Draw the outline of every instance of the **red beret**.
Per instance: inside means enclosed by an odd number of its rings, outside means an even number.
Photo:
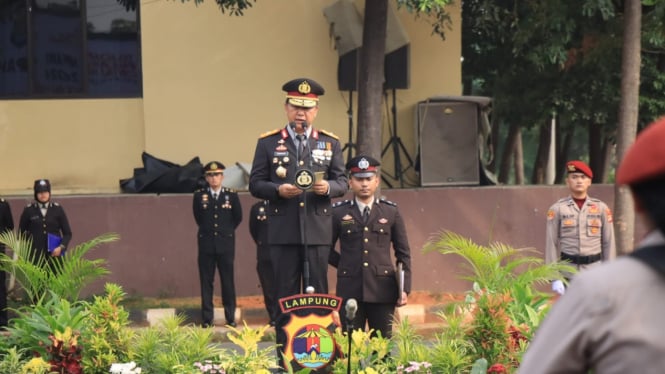
[[[591,169],[587,164],[582,161],[576,160],[572,161],[569,161],[566,165],[566,169],[568,173],[573,173],[577,172],[582,173],[588,177],[593,179],[593,173]]]
[[[638,134],[635,142],[628,150],[620,164],[616,176],[617,184],[632,184],[644,181],[653,178],[665,175],[665,117],[661,117]]]

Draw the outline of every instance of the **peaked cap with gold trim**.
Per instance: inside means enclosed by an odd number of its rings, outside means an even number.
[[[317,106],[319,101],[318,97],[323,95],[325,91],[321,85],[312,79],[304,78],[297,78],[287,82],[282,86],[282,90],[288,94],[286,96],[289,103],[294,106],[302,107],[306,107],[308,108]]]
[[[208,163],[204,166],[204,171],[206,174],[215,173],[222,173],[225,168],[225,167],[221,162],[217,161],[213,161]]]

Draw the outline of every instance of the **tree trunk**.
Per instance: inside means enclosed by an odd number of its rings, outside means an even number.
[[[540,127],[540,132],[538,149],[534,166],[532,177],[532,184],[541,184],[545,183],[545,175],[548,162],[549,152],[552,137],[551,134],[552,129],[551,122],[549,121]]]
[[[617,133],[617,160],[622,160],[629,146],[634,142],[637,129],[639,88],[641,56],[641,20],[642,16],[641,1],[637,0],[626,0],[624,4],[624,28],[622,58],[621,97],[619,112],[619,127]],[[616,185],[615,190],[615,210],[614,221],[617,250],[619,254],[626,254],[633,250],[635,214],[633,208],[633,203],[628,187]]]
[[[609,169],[610,171],[612,157],[615,152],[615,145],[611,141],[609,136],[605,138],[603,153],[602,177],[600,183],[607,183],[608,181]]]
[[[589,160],[589,166],[593,172],[594,176],[592,180],[593,183],[602,183],[602,177],[603,153],[602,149],[603,139],[602,125],[596,123],[589,123],[588,130],[588,138]]]
[[[555,184],[561,184],[565,178],[567,172],[565,169],[565,165],[568,160],[568,156],[570,149],[573,140],[574,130],[568,129],[563,132],[563,136],[559,134],[558,138],[563,140],[560,146],[557,151],[556,162],[557,167],[556,170]]]
[[[524,170],[523,149],[521,131],[518,127],[513,154],[514,158],[515,184],[518,185],[523,185],[525,182]]]
[[[508,182],[510,173],[511,162],[513,159],[513,153],[515,150],[515,145],[517,140],[517,136],[519,132],[519,126],[512,123],[509,127],[509,131],[505,143],[503,151],[501,158],[499,173],[498,178],[499,183],[505,184]]]
[[[358,145],[357,154],[366,154],[381,161],[382,135],[382,100],[383,92],[385,51],[388,7],[388,0],[366,0],[363,28],[363,44],[360,50],[360,56],[358,78],[358,116],[357,141]]]
[[[500,121],[496,120],[492,115],[491,141],[491,145],[494,156],[491,161],[487,166],[487,169],[491,172],[496,174],[497,162],[497,152],[499,144],[499,137]]]

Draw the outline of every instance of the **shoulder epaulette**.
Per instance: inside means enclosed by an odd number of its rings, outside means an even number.
[[[603,202],[600,199],[591,197],[588,197],[589,202],[590,201],[597,202]]]
[[[393,206],[397,207],[396,206],[398,205],[394,202],[390,201],[383,198],[382,197],[379,201],[386,204]]]
[[[34,205],[36,206],[36,203],[29,203],[25,206],[28,207],[30,207]]]
[[[318,129],[319,132],[323,133],[323,134],[333,138],[337,140],[339,140],[339,137],[333,133],[327,130],[322,129]]]
[[[235,190],[231,188],[223,187],[222,190],[222,192],[236,193],[236,191]]]
[[[333,207],[338,207],[347,205],[351,205],[352,204],[352,200],[350,200],[346,199],[348,200],[339,201],[333,204]]]
[[[60,204],[56,202],[51,203],[54,205],[52,206],[60,206]]]
[[[5,202],[5,199],[4,198],[0,198],[0,202]]]
[[[281,130],[279,129],[275,129],[263,133],[258,137],[260,138],[264,138],[275,134],[279,132]]]

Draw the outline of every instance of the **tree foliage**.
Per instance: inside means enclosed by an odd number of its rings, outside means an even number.
[[[601,127],[600,139],[590,139],[606,145],[614,143],[620,97],[621,53],[623,38],[623,10],[619,1],[599,0],[579,2],[570,0],[533,2],[477,0],[463,1],[462,41],[465,93],[492,96],[495,104],[494,120],[501,124],[515,124],[526,129],[544,126],[553,111],[558,114],[562,134],[571,133],[577,128]],[[643,126],[665,111],[665,102],[662,95],[662,81],[665,76],[664,53],[665,30],[663,25],[665,2],[660,0],[644,7],[645,16],[642,30],[643,48],[642,83],[639,124]]]

